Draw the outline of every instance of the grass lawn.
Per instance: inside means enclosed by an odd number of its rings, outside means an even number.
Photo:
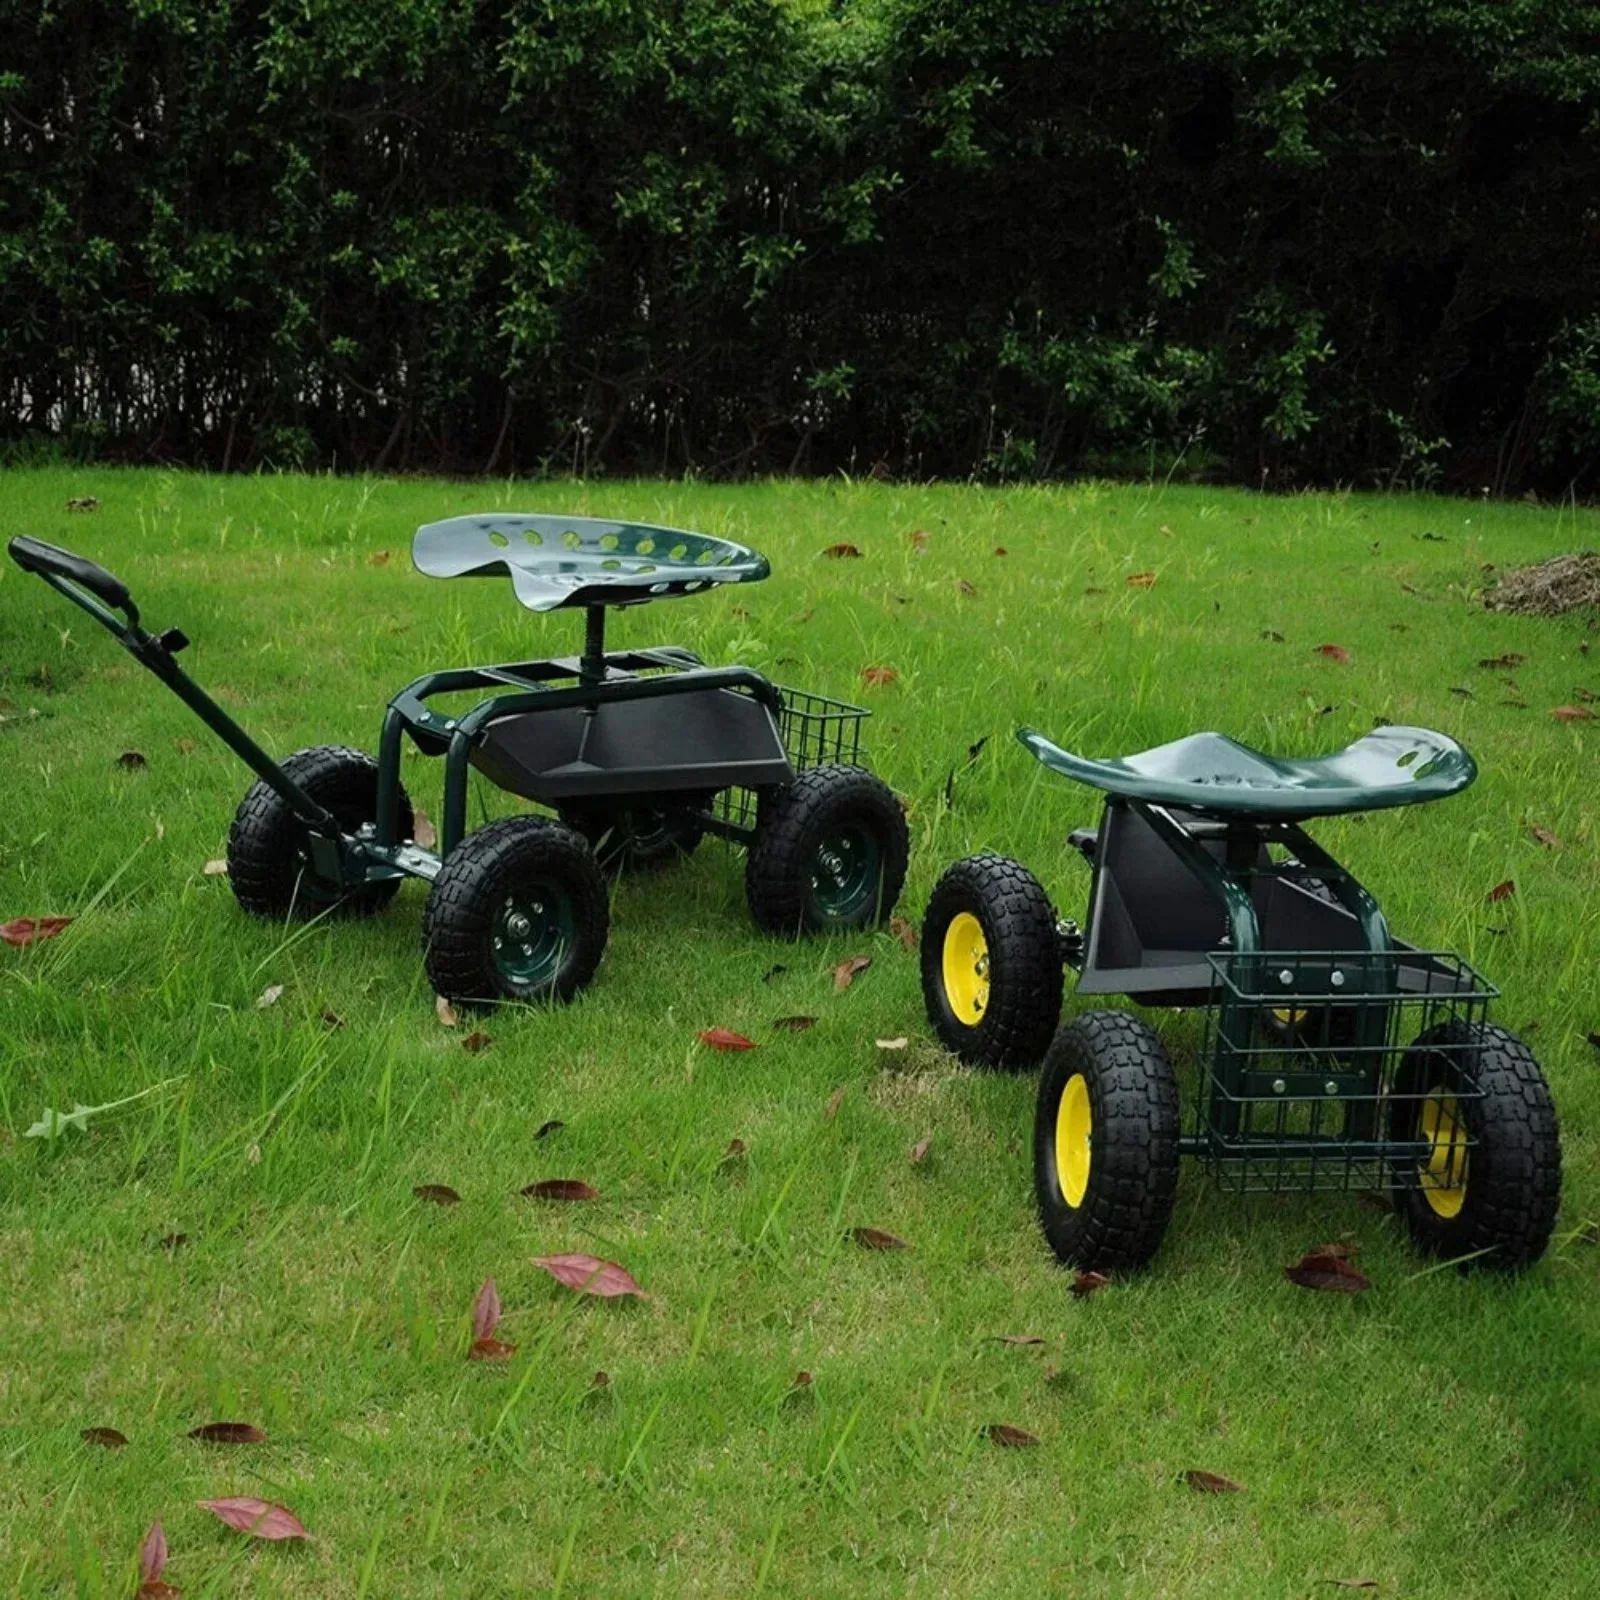
[[[374,748],[385,697],[423,669],[573,650],[578,619],[530,617],[500,582],[434,583],[410,569],[410,531],[435,517],[494,507],[632,516],[746,539],[774,561],[767,584],[618,614],[612,646],[671,642],[872,706],[872,762],[909,802],[914,854],[902,910],[916,922],[945,863],[985,845],[1019,856],[1081,917],[1088,876],[1065,837],[1094,818],[1094,795],[1045,775],[1010,738],[1025,720],[1072,748],[1117,755],[1209,727],[1288,753],[1334,748],[1385,718],[1446,729],[1478,755],[1480,782],[1450,802],[1313,827],[1369,883],[1403,936],[1462,951],[1504,989],[1498,1016],[1535,1045],[1564,1121],[1566,1196],[1551,1255],[1520,1280],[1425,1270],[1394,1219],[1347,1196],[1226,1198],[1186,1168],[1171,1232],[1151,1272],[1076,1302],[1041,1244],[1030,1206],[1031,1078],[961,1071],[928,1041],[914,957],[887,933],[795,947],[757,937],[743,912],[742,858],[714,841],[671,874],[623,881],[599,979],[570,1009],[496,1014],[479,1053],[438,1022],[419,958],[420,884],[377,921],[294,932],[246,920],[205,862],[218,856],[249,774],[182,707],[65,601],[0,560],[0,916],[76,915],[61,938],[0,955],[0,1593],[129,1595],[140,1536],[160,1516],[186,1596],[1320,1594],[1360,1577],[1390,1595],[1535,1596],[1600,1593],[1600,1061],[1585,1034],[1600,1027],[1600,725],[1550,716],[1600,684],[1600,639],[1581,622],[1492,615],[1475,602],[1485,571],[1600,542],[1600,515],[1456,501],[1089,485],[1046,490],[821,483],[724,487],[239,478],[68,469],[6,472],[4,528],[77,547],[127,580],[150,625],[188,632],[187,666],[275,753],[332,741]],[[650,1293],[643,1302],[579,1300],[531,1264],[564,1249],[622,1261]],[[300,1546],[250,1543],[194,1506],[222,1494],[286,1503],[315,1536]],[[1305,1293],[1281,1271],[1313,1243],[1351,1238],[1375,1287],[1357,1298]],[[493,1275],[517,1355],[503,1366],[465,1361],[473,1295]],[[50,1142],[21,1136],[46,1108],[109,1102],[159,1084],[158,1093]],[[541,1177],[587,1179],[602,1200],[558,1208],[516,1194]],[[267,1443],[226,1449],[184,1437],[218,1418],[258,1424]],[[437,819],[440,770],[412,754],[406,783]],[[713,1025],[750,1034],[757,1051],[718,1055],[696,1042]],[[858,1224],[888,1228],[914,1248],[879,1254],[846,1238]],[[1181,1475],[1199,1467],[1243,1482],[1244,1494],[1197,1495]],[[983,1431],[998,1422],[1031,1430],[1039,1448],[999,1449]],[[840,994],[831,969],[856,953],[873,965]],[[413,1200],[421,1183],[454,1185],[452,1209]],[[128,1435],[117,1452],[80,1442],[91,1425]],[[480,783],[473,818],[515,806]],[[819,1017],[809,1033],[773,1031],[790,1014]]]

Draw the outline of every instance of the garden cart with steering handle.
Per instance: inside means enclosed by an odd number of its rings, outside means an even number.
[[[437,994],[458,1005],[571,998],[592,979],[610,927],[607,869],[648,867],[686,855],[709,833],[747,847],[746,898],[758,928],[786,938],[871,925],[887,917],[904,881],[909,835],[895,794],[860,762],[861,708],[776,684],[747,666],[710,666],[678,646],[606,651],[605,611],[766,578],[766,558],[736,542],[669,528],[588,518],[492,513],[424,525],[413,540],[414,565],[429,577],[508,576],[519,603],[537,613],[576,606],[585,612],[584,648],[579,656],[436,671],[415,679],[388,702],[376,757],[341,746],[312,747],[277,763],[177,662],[190,640],[178,629],[149,633],[125,584],[94,562],[30,537],[10,540],[10,556],[89,614],[172,691],[257,774],[230,828],[227,859],[231,887],[245,911],[274,920],[377,913],[409,877],[430,883],[422,926],[427,971]],[[444,793],[437,851],[419,844],[400,768],[406,739],[423,755],[443,759]],[[467,832],[467,780],[474,769],[494,784],[557,815],[517,815]],[[483,695],[465,710],[445,712],[429,702],[460,693]]]
[[[1335,754],[1279,759],[1207,732],[1122,759],[1094,760],[1068,752],[1029,728],[1017,737],[1047,769],[1105,794],[1099,827],[1071,835],[1093,873],[1085,926],[1058,920],[1044,887],[1020,863],[989,853],[955,863],[936,885],[922,930],[922,981],[929,1018],[940,1039],[966,1062],[990,1067],[1043,1065],[1033,1135],[1035,1191],[1043,1232],[1057,1258],[1089,1270],[1137,1269],[1157,1252],[1172,1214],[1181,1156],[1192,1156],[1234,1192],[1368,1189],[1389,1192],[1418,1247],[1443,1257],[1505,1269],[1522,1268],[1543,1254],[1558,1212],[1561,1158],[1557,1119],[1542,1070],[1523,1041],[1487,1020],[1494,989],[1459,955],[1416,948],[1393,935],[1375,897],[1304,831],[1307,820],[1438,800],[1467,788],[1477,773],[1471,755],[1443,733],[1385,724]],[[1131,1010],[1087,1009],[1058,1030],[1065,968],[1083,998],[1121,995],[1143,1007],[1201,1012],[1195,1079],[1186,1114],[1169,1052],[1151,1025]]]

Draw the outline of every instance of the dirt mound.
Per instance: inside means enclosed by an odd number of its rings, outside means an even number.
[[[1600,609],[1600,552],[1586,551],[1552,558],[1543,562],[1506,573],[1484,596],[1485,605],[1492,610],[1542,616],[1555,616],[1586,608]]]

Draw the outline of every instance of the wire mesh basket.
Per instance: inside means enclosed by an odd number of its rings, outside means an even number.
[[[795,771],[831,764],[857,764],[861,758],[860,729],[863,719],[871,714],[867,709],[812,692],[777,685],[781,700],[777,728]],[[755,826],[758,796],[751,790],[735,787],[720,792],[714,807],[720,819],[744,829]]]
[[[1468,963],[1452,953],[1404,949],[1387,952],[1329,952],[1209,957],[1213,976],[1195,1100],[1193,1150],[1223,1186],[1232,1193],[1424,1188],[1440,1210],[1461,1194],[1475,1139],[1475,1101],[1482,1099],[1477,1063],[1493,989]]]

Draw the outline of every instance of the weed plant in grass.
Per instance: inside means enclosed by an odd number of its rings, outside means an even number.
[[[1584,1595],[1600,1589],[1600,1336],[1596,1314],[1600,877],[1595,724],[1550,715],[1600,692],[1600,639],[1584,621],[1491,614],[1476,599],[1488,571],[1600,543],[1595,514],[1437,500],[1085,485],[1055,489],[237,479],[64,469],[6,474],[6,525],[90,554],[128,581],[152,626],[180,625],[195,641],[185,663],[276,755],[321,742],[373,746],[386,696],[423,669],[571,651],[578,621],[530,618],[499,583],[422,580],[405,555],[415,525],[474,508],[562,509],[694,527],[749,542],[774,560],[767,584],[619,614],[617,646],[673,642],[870,706],[873,763],[909,802],[914,856],[902,910],[915,923],[942,866],[981,846],[1019,855],[1080,916],[1088,878],[1066,835],[1095,817],[1095,796],[1045,776],[1010,738],[1023,721],[1090,753],[1121,754],[1208,727],[1287,753],[1335,748],[1383,719],[1444,728],[1476,753],[1483,776],[1458,799],[1314,828],[1376,892],[1401,934],[1462,952],[1504,988],[1498,1015],[1539,1051],[1564,1122],[1566,1198],[1550,1257],[1520,1280],[1428,1270],[1392,1218],[1350,1196],[1224,1198],[1186,1169],[1172,1229],[1151,1273],[1075,1298],[1038,1238],[1030,1203],[1031,1078],[963,1072],[930,1044],[912,952],[894,931],[793,947],[755,936],[744,913],[740,858],[710,842],[682,867],[617,886],[612,941],[593,989],[569,1008],[443,1026],[421,973],[418,884],[373,922],[278,929],[242,917],[213,861],[249,775],[163,690],[40,583],[0,561],[0,917],[73,915],[60,937],[0,953],[0,1585],[16,1596],[131,1594],[144,1530],[160,1517],[170,1549],[163,1577],[191,1595],[1308,1594],[1362,1576],[1403,1595]],[[242,1496],[290,1507],[313,1537],[270,1545],[233,1531],[195,1502]],[[1332,1240],[1350,1241],[1371,1291],[1308,1294],[1283,1269]],[[568,1253],[621,1264],[646,1293],[607,1300],[562,1286],[536,1259]],[[475,1297],[494,1279],[505,1359],[469,1361]],[[44,1110],[103,1105],[156,1090],[48,1140],[22,1136]],[[254,1424],[264,1442],[224,1446],[185,1436],[219,1420]],[[566,1204],[519,1193],[547,1179],[589,1184],[599,1197]],[[439,769],[413,757],[406,785],[436,817]],[[479,784],[474,823],[516,803]],[[700,1042],[719,1027],[757,1042],[733,1053]],[[910,1248],[862,1249],[856,1229],[881,1229]],[[1168,1031],[1192,1072],[1193,1020]],[[833,972],[851,956],[873,958],[844,990]],[[118,1450],[79,1437],[98,1426],[127,1436]]]

